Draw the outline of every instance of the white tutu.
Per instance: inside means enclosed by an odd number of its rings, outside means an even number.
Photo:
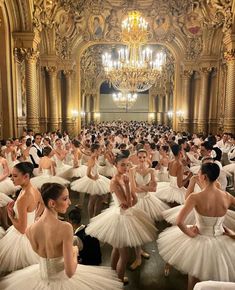
[[[157,230],[152,221],[145,212],[133,207],[126,210],[121,209],[118,205],[114,195],[115,205],[107,209],[97,216],[92,218],[86,229],[86,233],[94,237],[103,242],[107,243],[111,245],[115,248],[132,247],[136,247],[147,243],[153,241],[156,237],[156,232]]]
[[[138,201],[135,207],[144,211],[151,219],[156,220],[161,220],[163,219],[162,212],[170,207],[156,197],[154,192],[138,192],[137,195]],[[136,171],[135,170],[134,175],[135,181],[138,187],[139,186],[144,186],[148,185],[151,180],[151,172],[147,173],[146,175],[142,175]]]
[[[71,168],[68,172],[67,176],[70,178],[77,177],[75,178],[80,178],[85,176],[87,172],[87,166],[85,165],[80,165],[80,166],[75,168]]]
[[[57,176],[52,176],[50,173],[50,169],[43,169],[41,175],[34,177],[30,179],[32,185],[40,190],[43,184],[46,183],[58,183],[65,186],[69,184],[70,182],[67,180],[61,177]]]
[[[93,195],[102,195],[107,193],[110,192],[110,180],[107,178],[103,176],[99,175],[99,178],[96,180],[94,180],[90,178],[87,176],[85,176],[80,179],[76,180],[71,183],[71,189],[74,191],[80,192],[84,192]]]
[[[234,249],[235,245],[235,241],[230,237],[223,235],[223,221],[224,217],[207,217],[199,215],[195,210],[197,221],[196,223],[199,229],[200,234],[193,238],[190,237],[183,233],[178,227],[174,226],[164,231],[159,235],[158,244],[159,253],[164,260],[168,263],[184,273],[186,273],[197,278],[202,281],[206,280],[229,281],[235,281],[235,253]]]
[[[4,228],[0,227],[0,238],[1,240],[4,236],[6,232],[5,232]]]
[[[0,192],[8,195],[13,195],[15,192],[16,188],[13,183],[11,179],[7,177],[8,178],[6,178],[0,182]]]
[[[14,201],[12,199],[5,194],[4,193],[0,193],[0,207],[5,207],[8,203]]]
[[[180,211],[183,207],[183,205],[180,205],[166,210],[163,212],[163,216],[165,220],[169,223],[174,225],[176,223],[176,219]],[[235,231],[235,211],[231,210],[228,210],[225,216],[224,225],[230,229],[234,231]],[[194,210],[189,213],[184,222],[184,223],[189,225],[193,225],[197,222],[196,221]]]
[[[34,252],[28,239],[25,234],[20,233],[13,225],[7,231],[4,237],[0,241],[0,273],[11,272],[28,266],[34,264],[38,263],[38,255]],[[34,223],[35,217],[35,211],[27,213],[27,227]],[[18,218],[17,200],[13,208],[16,218]]]
[[[16,290],[14,289],[23,290],[71,290],[111,290],[122,289],[122,283],[118,280],[114,271],[106,267],[96,267],[92,266],[78,265],[75,274],[70,278],[67,277],[64,271],[63,258],[56,258],[52,259],[40,258],[39,265],[34,265],[15,272],[1,279],[0,284],[0,289],[11,290]]]
[[[34,252],[28,239],[25,234],[21,234],[20,232],[16,230],[14,226],[11,226],[7,231],[3,238],[0,241],[0,273],[11,272],[28,266],[34,264],[38,263],[38,255]]]
[[[106,159],[105,164],[104,166],[99,166],[99,170],[98,168],[100,174],[106,177],[113,177],[117,172],[117,171],[116,167],[107,160]]]
[[[73,167],[64,163],[64,162],[57,158],[57,156],[55,156],[53,157],[56,163],[55,172],[56,172],[56,176],[58,176],[66,179],[69,178],[70,174],[69,170]]]
[[[150,192],[146,193],[139,193],[137,194],[138,200],[137,205],[136,203],[135,207],[144,211],[151,219],[156,220],[158,221],[163,219],[163,217],[162,213],[169,208],[169,206],[157,198],[153,192]]]
[[[162,166],[162,169],[157,172],[157,178],[158,182],[169,182],[170,180],[169,176],[168,167]]]
[[[178,202],[176,203],[183,204],[185,200],[185,198],[186,188],[182,187],[180,189],[177,185],[177,177],[171,176],[170,177],[170,183],[164,182],[158,184],[156,192],[157,197],[164,201],[171,203]]]

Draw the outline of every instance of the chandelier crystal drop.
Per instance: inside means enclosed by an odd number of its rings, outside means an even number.
[[[135,92],[134,94],[128,93],[123,93],[123,95],[120,91],[119,93],[113,93],[112,98],[113,96],[113,100],[117,107],[124,109],[128,109],[132,107],[136,101],[137,99],[137,95]]]
[[[126,45],[118,51],[118,59],[113,59],[111,55],[107,52],[103,54],[102,59],[105,72],[108,79],[115,89],[125,92],[142,92],[148,90],[156,81],[161,74],[162,68],[165,62],[165,54],[161,51],[154,53],[149,47],[143,48],[143,45],[147,43],[149,33],[148,30],[148,24],[138,11],[129,12],[128,18],[123,21],[122,26],[122,40]]]

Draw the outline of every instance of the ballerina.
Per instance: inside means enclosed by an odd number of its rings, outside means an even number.
[[[160,234],[157,243],[158,243],[159,253],[165,261],[179,270],[188,274],[188,290],[192,290],[197,280],[235,281],[235,254],[233,250],[235,245],[235,241],[223,234],[225,231],[223,225],[224,217],[227,211],[230,206],[235,206],[235,199],[232,195],[217,188],[216,181],[219,175],[220,169],[218,165],[214,163],[207,163],[202,165],[199,174],[200,181],[203,185],[203,191],[191,194],[186,200],[183,208],[178,215],[176,223],[178,225],[167,229]],[[187,216],[195,208],[196,221],[196,225],[192,226],[187,226],[184,222]]]
[[[7,161],[6,159],[0,156],[0,192],[5,194],[8,195],[14,195],[16,189],[12,181],[8,176],[10,175],[10,172]]]
[[[135,207],[142,210],[154,221],[163,220],[162,212],[170,207],[160,200],[155,196],[156,186],[156,182],[155,178],[154,169],[147,167],[146,161],[147,157],[147,153],[145,149],[140,149],[137,154],[139,163],[135,168],[130,169],[130,173],[131,187],[134,192],[136,192],[138,201]],[[135,248],[136,255],[136,259],[129,268],[132,270],[134,270],[141,265],[142,261],[142,257],[149,259],[149,254],[144,251],[141,247]]]
[[[116,173],[116,169],[114,165],[114,163],[115,157],[113,151],[112,153],[113,146],[110,141],[106,141],[105,145],[106,149],[104,155],[104,161],[105,165],[99,167],[99,173],[104,176],[110,178],[112,178]]]
[[[22,189],[15,203],[14,202],[8,203],[8,215],[13,225],[8,230],[5,236],[0,241],[0,273],[9,272],[22,268],[32,264],[38,263],[38,256],[32,249],[28,240],[26,237],[25,232],[28,226],[35,222],[36,217],[40,215],[44,208],[41,195],[30,183],[30,178],[33,171],[33,167],[32,163],[26,162],[22,162],[15,165],[12,173],[14,185],[20,185]]]
[[[169,182],[168,165],[170,161],[169,156],[169,146],[165,145],[162,145],[159,150],[161,158],[160,157],[159,164],[159,171],[157,177],[159,182]]]
[[[67,185],[71,182],[61,177],[57,176],[55,176],[55,170],[54,161],[50,158],[52,157],[54,153],[51,147],[48,146],[43,148],[43,154],[44,156],[40,158],[38,172],[42,174],[35,177],[31,178],[31,182],[33,186],[37,187],[40,190],[43,184],[49,182],[53,182],[58,183],[63,185]]]
[[[185,174],[184,170],[184,166],[182,162],[183,156],[182,150],[180,145],[175,144],[171,148],[172,152],[174,155],[174,160],[169,163],[169,169],[170,185],[169,183],[165,182],[160,183],[160,187],[156,192],[158,197],[162,200],[170,203],[174,203],[175,202],[179,204],[183,204],[185,200],[185,195],[186,189],[184,186],[186,185],[193,174],[190,172],[188,172],[187,177],[183,178]],[[163,183],[163,186],[161,186],[162,183]]]
[[[100,150],[100,145],[94,142],[91,146],[91,152],[92,154],[88,162],[87,169],[87,175],[71,183],[71,189],[75,191],[83,193],[87,193],[90,195],[88,205],[88,214],[90,218],[95,216],[100,213],[102,206],[103,200],[102,196],[109,192],[109,188],[110,180],[103,176],[99,175],[98,170],[98,162],[97,162]]]
[[[127,278],[124,276],[128,259],[128,247],[137,247],[152,241],[156,238],[156,229],[152,221],[145,212],[134,207],[137,201],[136,194],[130,190],[129,179],[127,175],[126,175],[128,167],[128,160],[127,156],[121,154],[116,157],[116,163],[117,173],[111,181],[110,190],[113,193],[114,205],[109,208],[91,220],[86,229],[86,233],[97,238],[101,241],[110,244],[113,248],[111,258],[111,263],[112,269],[116,270],[119,278],[124,282],[127,282]]]
[[[14,144],[13,140],[9,139],[6,142],[6,147],[3,151],[3,155],[6,159],[11,173],[12,169],[16,163],[17,164],[19,161],[15,158],[17,157],[15,149],[13,145],[14,145]]]
[[[73,246],[73,231],[72,226],[67,222],[58,220],[58,213],[65,214],[70,204],[69,193],[67,189],[62,185],[54,183],[45,183],[42,188],[42,195],[45,206],[44,214],[27,230],[27,236],[32,248],[39,257],[39,264],[31,266],[13,273],[3,278],[0,282],[0,289],[10,290],[15,288],[22,289],[42,289],[97,290],[104,290],[102,289],[113,290],[122,289],[122,284],[116,277],[115,272],[106,267],[99,267],[79,265],[77,263],[78,248]]]

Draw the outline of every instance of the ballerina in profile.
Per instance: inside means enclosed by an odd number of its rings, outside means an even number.
[[[110,290],[122,289],[122,284],[117,278],[114,271],[107,267],[99,267],[79,265],[77,263],[78,248],[73,245],[73,231],[72,226],[67,222],[58,220],[58,213],[65,214],[70,204],[69,193],[66,187],[60,184],[54,183],[47,183],[42,186],[41,193],[45,205],[45,209],[42,215],[27,231],[27,236],[32,247],[39,257],[39,264],[30,266],[24,269],[15,272],[3,278],[0,282],[0,289],[10,290],[15,288],[22,289],[48,289],[91,290],[101,290],[105,289]]]

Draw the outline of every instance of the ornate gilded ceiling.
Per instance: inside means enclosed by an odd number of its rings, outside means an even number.
[[[137,9],[141,11],[146,19],[149,23],[150,35],[149,42],[164,44],[176,55],[187,60],[195,60],[202,54],[213,54],[213,44],[218,38],[221,45],[222,36],[231,30],[232,26],[232,0],[190,0],[186,1],[178,0],[139,0],[134,1],[118,0],[82,0],[78,1],[68,0],[35,0],[34,5],[33,22],[35,30],[40,31],[42,39],[41,46],[42,53],[47,54],[51,54],[55,53],[61,59],[69,59],[77,54],[83,48],[96,43],[115,43],[120,42],[121,22],[126,15],[128,10]],[[217,53],[221,50],[217,48]]]

